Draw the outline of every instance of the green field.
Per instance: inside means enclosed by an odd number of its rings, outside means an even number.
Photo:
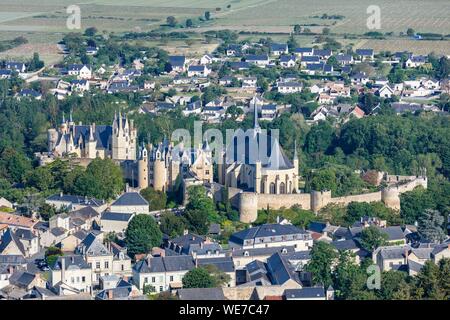
[[[11,55],[22,54],[33,49],[32,45],[54,44],[55,39],[60,39],[64,33],[71,32],[66,26],[67,15],[66,10],[67,5],[76,4],[80,6],[82,30],[93,25],[101,32],[148,31],[160,28],[168,16],[175,16],[182,25],[187,18],[193,18],[196,23],[194,30],[199,32],[209,30],[228,29],[232,30],[289,34],[295,24],[300,24],[319,32],[327,26],[335,34],[363,34],[370,31],[366,25],[368,15],[366,11],[368,6],[376,3],[381,8],[381,30],[375,30],[383,33],[390,32],[405,32],[409,27],[419,32],[426,32],[444,34],[450,34],[450,0],[444,0],[338,0],[171,0],[87,0],[83,1],[71,0],[0,0],[0,40],[12,38],[23,35],[30,41],[31,47],[18,48],[18,54],[13,50],[5,54]],[[432,42],[430,50],[446,54],[450,54],[450,41]],[[427,50],[428,45],[404,39],[405,48],[397,48],[412,50],[417,46],[420,52]],[[207,11],[211,11],[213,19],[206,22],[197,21]],[[323,14],[332,15],[342,15],[343,19],[319,19]],[[57,56],[52,46],[45,54],[51,60]],[[377,42],[373,45],[379,50],[383,49],[384,42]],[[391,49],[395,46],[395,42],[386,42],[386,48]],[[354,45],[363,45],[366,43],[355,40]],[[342,37],[337,36],[344,44],[349,42]],[[309,38],[300,42],[309,44]]]

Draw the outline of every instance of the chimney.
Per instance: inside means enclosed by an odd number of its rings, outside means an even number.
[[[63,196],[63,192],[61,190],[60,195],[61,199]]]
[[[108,298],[109,300],[113,300],[113,292],[110,288],[110,290],[108,290]]]
[[[61,282],[64,283],[65,281],[65,258],[63,257],[61,257]]]
[[[184,229],[183,234],[183,235],[187,235],[189,233],[188,229]]]
[[[198,268],[198,259],[193,260],[195,261],[195,267]]]

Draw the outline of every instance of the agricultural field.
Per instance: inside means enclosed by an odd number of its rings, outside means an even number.
[[[91,0],[87,1],[67,0],[0,0],[0,40],[11,39],[22,35],[28,39],[28,44],[0,53],[0,57],[30,55],[34,50],[38,50],[46,62],[53,62],[58,59],[59,54],[55,45],[66,33],[71,32],[66,26],[67,16],[66,7],[76,3],[81,9],[81,29],[94,26],[101,32],[116,32],[162,30],[168,16],[174,16],[181,25],[189,18],[193,19],[195,27],[190,29],[169,29],[181,31],[186,30],[199,32],[226,29],[242,31],[279,34],[270,35],[274,40],[279,39],[283,42],[293,29],[293,25],[298,24],[320,33],[327,26],[342,45],[353,44],[359,47],[369,46],[377,50],[395,50],[401,48],[419,53],[427,53],[431,50],[437,53],[449,54],[450,41],[417,41],[391,38],[387,40],[347,40],[343,35],[347,33],[361,35],[371,30],[367,29],[366,22],[368,15],[366,11],[368,6],[373,4],[373,0],[189,0],[129,0],[125,2],[117,0]],[[394,37],[410,28],[422,32],[450,34],[450,0],[378,0],[377,4],[381,10],[381,28],[379,32],[395,32]],[[197,48],[181,43],[166,43],[161,45],[168,48],[170,52],[202,52],[208,50],[213,46],[203,44]],[[304,36],[298,39],[301,45],[311,45],[313,38]],[[205,11],[211,11],[211,21],[200,21],[198,18],[204,15]],[[240,35],[241,39],[260,39],[261,35]],[[320,19],[323,14],[340,16],[332,19]]]

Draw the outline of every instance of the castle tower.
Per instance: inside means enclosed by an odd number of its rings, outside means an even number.
[[[298,184],[299,166],[299,162],[297,150],[296,139],[294,142],[294,150],[293,163],[295,170],[294,176],[293,179],[293,186],[291,187],[294,189],[289,192],[295,193],[293,192],[297,193],[298,189]]]
[[[118,115],[115,113],[112,129],[112,159],[117,160],[136,160],[136,140],[137,132],[135,128],[131,131],[130,129],[130,125],[126,116],[122,116],[120,111]]]
[[[166,191],[167,169],[166,170],[164,151],[162,146],[161,144],[155,152],[155,155],[153,163],[153,188],[158,191]]]
[[[48,139],[48,151],[51,152],[54,150],[58,142],[58,133],[56,129],[48,129],[47,135]]]
[[[148,187],[149,183],[148,182],[148,152],[144,144],[143,144],[141,148],[140,154],[138,162],[138,186],[140,189],[144,189]]]
[[[94,131],[95,125],[91,125],[89,129],[89,138],[86,144],[86,157],[90,159],[95,159],[96,157],[97,152],[96,151],[96,147],[97,143],[94,137]]]

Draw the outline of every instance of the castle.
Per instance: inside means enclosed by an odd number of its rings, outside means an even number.
[[[395,210],[400,210],[400,194],[412,190],[419,185],[426,189],[428,181],[425,172],[418,176],[399,176],[380,173],[385,186],[377,192],[333,198],[330,191],[311,191],[311,193],[300,193],[298,186],[299,177],[298,172],[299,162],[296,147],[292,161],[287,158],[277,139],[262,133],[258,123],[257,111],[255,106],[254,115],[255,120],[253,129],[248,133],[237,132],[233,138],[233,142],[229,145],[224,153],[224,161],[217,166],[219,175],[214,194],[216,201],[224,201],[222,188],[227,188],[228,199],[234,207],[239,210],[241,222],[250,223],[256,221],[258,210],[267,209],[276,209],[288,208],[297,205],[306,210],[310,210],[316,213],[321,209],[331,203],[347,205],[351,202],[382,202],[387,206]]]
[[[65,120],[64,115],[61,123],[58,129],[48,129],[48,144],[49,156],[53,158],[62,157],[68,155],[74,155],[75,158],[80,159],[110,158],[117,161],[128,160],[136,160],[136,147],[137,131],[134,126],[133,121],[128,119],[125,115],[115,113],[113,121],[111,126],[105,125],[97,125],[94,123],[90,125],[74,124],[71,111],[69,121]],[[41,157],[41,161],[46,160]]]
[[[151,185],[155,190],[164,192],[174,190],[181,182],[186,183],[191,180],[204,184],[213,184],[213,168],[211,151],[207,142],[195,148],[183,148],[183,145],[174,146],[166,141],[156,146],[150,145],[148,149],[145,145],[140,146],[139,155],[137,164],[138,168],[138,175],[137,179],[139,188],[143,189]]]

